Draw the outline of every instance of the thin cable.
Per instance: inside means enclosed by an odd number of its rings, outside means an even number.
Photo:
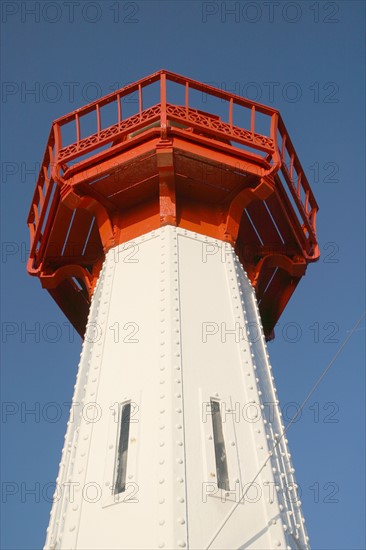
[[[277,441],[268,455],[265,461],[243,494],[226,516],[207,546],[204,550],[208,550],[236,509],[243,499],[270,459],[274,451],[280,442],[303,409],[310,398],[326,375],[349,340],[366,314],[366,310],[356,322],[331,360],[301,405],[298,411],[286,427],[281,436]]]

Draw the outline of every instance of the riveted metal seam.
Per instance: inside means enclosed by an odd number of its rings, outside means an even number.
[[[187,470],[186,441],[186,429],[184,409],[184,385],[183,362],[183,355],[182,322],[180,299],[181,294],[181,290],[179,274],[179,236],[181,235],[185,236],[184,232],[179,228],[175,228],[175,234],[177,254],[177,275],[178,279],[177,284],[177,290],[179,313],[179,325],[180,345],[181,355],[180,359],[181,367],[181,388],[182,400],[183,418],[182,422],[183,426],[184,458],[184,479],[185,497],[186,503],[185,507],[187,547],[189,548],[190,543],[189,540],[189,525],[188,502]]]
[[[282,486],[282,494],[276,490],[276,497],[283,521],[284,535],[287,544],[293,544],[290,537],[295,529],[297,544],[302,543],[304,548],[308,548],[308,537],[304,527],[304,519],[301,513],[300,506],[294,507],[291,501],[289,506],[284,496],[285,490],[283,483],[283,476],[295,484],[295,480],[293,474],[294,470],[292,466],[287,446],[287,440],[281,437],[279,445],[277,447],[276,433],[273,433],[273,424],[269,421],[265,421],[266,433],[267,440],[271,439],[273,443],[272,450],[269,450],[271,464],[275,479],[279,481],[279,486]],[[277,425],[279,433],[284,429],[281,419],[281,413],[273,376],[271,372],[272,368],[269,362],[269,356],[264,337],[264,333],[254,289],[251,283],[247,277],[237,256],[235,262],[237,266],[236,272],[238,277],[238,284],[241,289],[244,296],[248,294],[242,283],[242,278],[246,280],[248,286],[251,290],[250,295],[255,312],[257,324],[260,331],[260,342],[264,363],[266,373],[272,393],[273,404],[277,415],[274,420]],[[261,394],[264,394],[260,378],[256,379]],[[264,409],[262,396],[260,399],[262,411]],[[288,526],[293,526],[292,530],[288,531]],[[287,462],[283,461],[283,456],[286,456]],[[245,306],[242,313],[246,316]],[[300,524],[295,520],[300,517]],[[298,532],[299,528],[301,531],[301,538]],[[253,343],[249,342],[252,348]]]
[[[104,304],[100,304],[102,299],[108,302],[108,306],[104,312],[97,316],[102,332],[101,342],[96,343],[100,349],[99,352],[96,356],[97,361],[93,364],[94,370],[98,370],[94,400],[96,400],[99,387],[101,374],[103,365],[102,364],[103,352],[107,335],[107,322],[111,304],[111,300],[107,300],[110,296],[112,291],[116,267],[116,262],[107,253],[106,264],[106,271],[104,275],[104,279],[100,295],[99,306],[103,307]],[[94,427],[94,423],[90,422],[89,436],[86,455],[84,471],[84,484],[86,478],[90,456],[90,449]],[[80,521],[77,522],[78,527],[76,531],[76,545],[79,534]],[[81,499],[81,504],[79,507],[79,517],[81,516],[83,505],[83,499]],[[84,402],[86,398],[86,392],[85,390]],[[89,372],[92,365],[90,363]],[[92,347],[96,344],[92,343]],[[88,425],[86,421],[84,425]]]
[[[51,509],[49,526],[47,530],[47,535],[44,548],[52,547],[60,541],[62,537],[64,524],[66,500],[64,494],[63,497],[54,503]],[[65,481],[63,478],[67,475],[70,463],[75,459],[75,452],[79,429],[79,422],[77,426],[74,418],[74,426],[69,420],[67,424],[67,430],[64,438],[65,442],[62,452],[60,464],[60,469],[55,483],[59,483],[60,480]],[[82,381],[84,375],[87,370],[88,360],[90,360],[91,351],[89,342],[83,339],[78,370],[74,387],[74,392],[72,400],[72,406],[75,404],[79,394]],[[102,269],[93,293],[93,298],[99,294],[103,275],[103,267]],[[92,318],[97,307],[97,300],[92,301],[91,307],[89,311],[88,320]]]

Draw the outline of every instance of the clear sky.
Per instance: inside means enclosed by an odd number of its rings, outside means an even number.
[[[320,206],[318,228],[322,256],[319,262],[310,266],[279,322],[276,339],[268,345],[284,415],[289,419],[313,386],[365,308],[364,288],[365,172],[364,88],[365,56],[365,3],[360,1],[332,2],[278,2],[121,1],[79,2],[2,1],[2,177],[1,182],[2,266],[2,451],[2,549],[41,549],[48,523],[52,490],[49,485],[56,479],[78,360],[82,343],[46,291],[26,273],[26,256],[29,240],[26,219],[35,184],[34,166],[41,160],[52,120],[98,97],[162,68],[216,85],[280,109]],[[303,410],[301,419],[287,432],[313,549],[365,549],[365,485],[364,481],[365,413],[364,345],[365,325],[363,321]]]

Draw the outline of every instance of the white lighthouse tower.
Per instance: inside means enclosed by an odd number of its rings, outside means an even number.
[[[70,114],[54,123],[29,217],[32,243],[29,271],[37,275],[84,338],[73,399],[45,546],[47,550],[71,549],[96,550],[175,548],[208,549],[307,549],[309,545],[266,345],[276,322],[308,264],[318,258],[315,228],[316,204],[288,134],[277,111],[171,73],[161,71]],[[190,97],[193,91],[220,99],[227,112],[213,115],[193,107]],[[138,112],[124,117],[124,97],[137,93]],[[147,107],[143,101],[152,85],[158,85],[159,101]],[[96,132],[83,134],[83,117],[95,115]],[[75,128],[75,140],[65,145],[62,140],[65,126]],[[249,110],[249,128],[241,127],[236,116]],[[268,119],[268,135],[255,125],[257,120]],[[102,113],[115,103],[115,123]],[[177,86],[184,90],[184,101],[174,100]],[[167,82],[175,85],[171,94]]]

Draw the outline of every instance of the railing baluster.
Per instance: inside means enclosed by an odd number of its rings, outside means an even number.
[[[29,225],[30,233],[30,239],[31,245],[33,245],[35,232],[35,228],[34,223],[30,223]]]
[[[143,110],[143,106],[142,89],[141,84],[138,85],[139,103],[139,109],[140,119]]]
[[[281,158],[282,162],[284,161],[285,157],[286,138],[286,134],[285,133],[282,137],[282,143],[281,154]]]
[[[230,129],[232,132],[233,124],[233,99],[231,96],[229,103],[229,119]]]
[[[97,130],[98,136],[99,136],[101,129],[101,123],[100,108],[99,104],[96,105],[97,123]]]
[[[252,138],[254,141],[255,125],[255,106],[253,105],[251,109],[251,130]]]
[[[33,204],[33,214],[34,212],[35,225],[38,226],[39,218],[38,205],[34,203]]]
[[[122,115],[121,100],[119,92],[117,95],[117,101],[118,119],[118,123],[120,123],[122,119]]]
[[[301,190],[302,176],[302,172],[299,172],[298,177],[297,188],[297,192],[300,197],[301,194]]]
[[[312,208],[309,217],[311,226],[314,232],[315,234],[316,232],[316,218],[317,212],[316,208]]]
[[[290,178],[293,183],[293,175],[294,159],[294,153],[292,153],[290,159]]]
[[[42,210],[42,209],[44,202],[44,198],[43,194],[42,187],[41,185],[36,186],[38,187],[39,203],[40,210]]]
[[[44,181],[44,192],[43,194],[42,188],[43,186],[39,188],[42,194],[41,209],[42,209],[44,202],[44,198],[47,197],[48,190],[50,183],[50,179],[48,175],[48,170],[47,166],[43,165],[42,168]]]
[[[77,114],[75,115],[76,131],[76,138],[77,146],[79,146],[80,138],[80,122],[79,115]]]
[[[46,189],[48,188],[49,182],[48,170],[47,166],[44,165],[42,166],[44,178],[46,183]]]
[[[187,81],[185,84],[185,105],[186,115],[188,118],[189,100],[189,84]]]

